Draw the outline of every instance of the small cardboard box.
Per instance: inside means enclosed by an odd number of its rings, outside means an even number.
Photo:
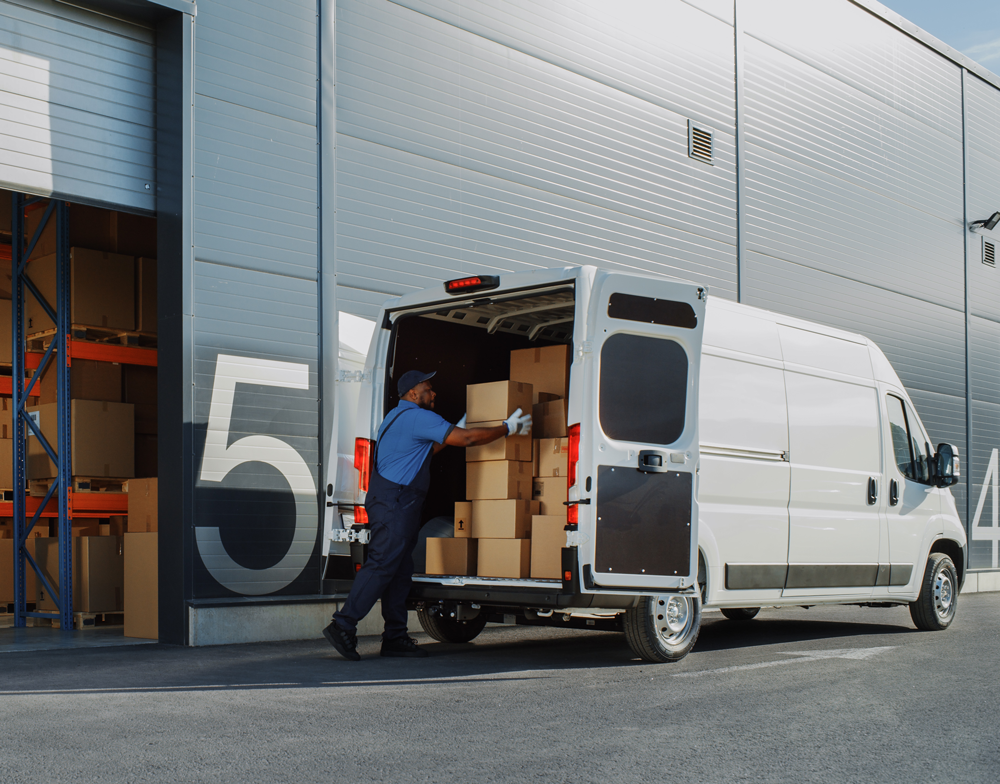
[[[562,579],[561,552],[566,543],[566,534],[565,530],[566,516],[555,516],[537,515],[532,517],[531,559],[530,577],[541,579]]]
[[[157,262],[155,258],[141,257],[135,259],[135,303],[136,331],[156,334],[157,330]]]
[[[13,440],[9,439],[0,439],[0,489],[5,490],[13,490]]]
[[[568,397],[569,370],[570,364],[570,345],[557,345],[547,347],[523,349],[512,351],[510,355],[510,380],[526,382],[532,385],[533,396],[532,403],[539,403],[539,393],[550,393],[564,399]]]
[[[425,573],[437,575],[457,575],[472,576],[476,575],[478,544],[478,540],[470,538],[426,538],[426,562]]]
[[[97,401],[122,402],[123,366],[117,363],[88,360],[74,359],[69,369],[70,381],[70,398]],[[38,383],[39,404],[57,403],[57,364],[50,361]]]
[[[532,404],[532,389],[530,384],[513,381],[500,381],[488,383],[469,385],[467,389],[467,422],[489,422],[506,420],[519,407],[524,414],[530,413]]]
[[[87,612],[114,612],[123,610],[124,564],[121,538],[114,536],[81,536],[72,539],[72,555],[73,605],[74,611]],[[49,582],[58,590],[58,539],[53,537],[36,539],[36,560]],[[55,603],[39,579],[36,586],[37,601],[43,611],[57,610]]]
[[[530,501],[530,508],[532,516],[540,514],[540,502],[534,500]]]
[[[134,258],[129,256],[74,247],[70,249],[71,290],[70,294],[71,324],[78,326],[131,331],[135,326]],[[31,261],[26,268],[29,276],[49,303],[56,303],[56,255],[52,254]],[[30,335],[54,328],[54,324],[35,297],[30,296],[25,299],[26,333]]]
[[[472,536],[476,538],[496,538],[525,539],[530,537],[531,529],[531,500],[504,499],[502,500],[476,500],[472,502],[473,510]]]
[[[472,536],[473,506],[472,502],[469,501],[455,502],[454,525],[454,538],[468,538]]]
[[[154,531],[140,533],[125,533],[124,538],[124,636],[147,639],[158,639],[158,534]]]
[[[139,478],[130,480],[127,485],[128,499],[128,520],[127,525],[129,533],[142,532],[158,532],[158,481],[156,477],[151,478]]]
[[[563,438],[567,436],[567,416],[566,401],[562,399],[555,399],[534,405],[532,409],[532,434],[535,439],[550,438]]]
[[[0,538],[0,604],[13,603],[15,599],[14,592],[13,572],[14,558],[14,540],[12,536],[7,538]],[[34,602],[36,595],[36,583],[35,572],[25,560],[25,580],[27,601]],[[26,540],[25,547],[32,558],[36,558],[35,545],[39,538],[33,537]]]
[[[124,365],[122,373],[120,398],[122,402],[133,404],[135,408],[135,432],[154,435],[158,433],[158,401],[157,368],[137,365]]]
[[[478,575],[485,577],[510,578],[527,578],[530,573],[530,564],[531,542],[526,539],[483,539],[479,540]]]
[[[0,439],[13,439],[13,434],[12,397],[0,397]]]
[[[519,499],[530,500],[532,490],[531,463],[515,461],[466,462],[466,497],[472,500],[493,499]]]
[[[539,439],[537,445],[539,456],[538,477],[567,477],[568,467],[569,442],[567,438]]]
[[[12,362],[12,301],[5,297],[0,299],[0,363],[9,364]],[[0,272],[0,288],[4,285],[11,285],[9,281],[4,282],[2,272]],[[30,294],[25,298],[31,298]],[[7,262],[8,267],[11,262]]]
[[[134,451],[133,408],[130,404],[85,400],[71,400],[71,472],[73,476],[128,478],[134,476]],[[27,475],[29,479],[56,478],[56,467],[35,436],[28,436]],[[29,407],[28,412],[37,412],[38,425],[50,445],[57,445],[57,404],[51,403],[46,405]]]
[[[522,462],[530,462],[533,458],[533,445],[530,435],[522,436],[516,436],[502,437],[490,443],[466,448],[466,462],[478,462],[496,460],[510,460]],[[483,427],[495,427],[502,424],[503,420],[487,422],[468,423],[468,428]]]
[[[541,515],[552,516],[562,516],[565,520],[567,508],[564,503],[568,500],[568,490],[567,479],[562,477],[543,477],[533,479],[533,500],[538,501]]]

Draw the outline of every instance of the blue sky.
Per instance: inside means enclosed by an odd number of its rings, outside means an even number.
[[[952,47],[965,54],[995,73],[1000,73],[1000,2],[996,0],[881,0],[882,3]]]

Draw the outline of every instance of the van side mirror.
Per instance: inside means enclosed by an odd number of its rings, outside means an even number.
[[[934,475],[932,479],[934,485],[940,487],[947,487],[957,484],[960,478],[960,461],[957,446],[941,442],[934,457],[933,463]]]

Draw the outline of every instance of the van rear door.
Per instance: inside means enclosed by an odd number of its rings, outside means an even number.
[[[570,497],[592,498],[591,505],[579,507],[585,581],[588,561],[595,586],[633,588],[651,592],[691,587],[697,577],[697,522],[696,475],[699,459],[698,410],[698,383],[707,290],[694,284],[599,271],[594,278],[588,324],[593,362],[589,363],[581,432],[577,494]],[[588,519],[594,536],[586,536]]]

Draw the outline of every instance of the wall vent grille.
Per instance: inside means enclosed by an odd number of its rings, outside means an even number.
[[[714,165],[713,159],[714,145],[713,132],[704,128],[700,127],[689,121],[688,124],[688,156]]]
[[[995,267],[996,263],[995,254],[995,244],[984,239],[983,242],[983,263],[992,267]]]

